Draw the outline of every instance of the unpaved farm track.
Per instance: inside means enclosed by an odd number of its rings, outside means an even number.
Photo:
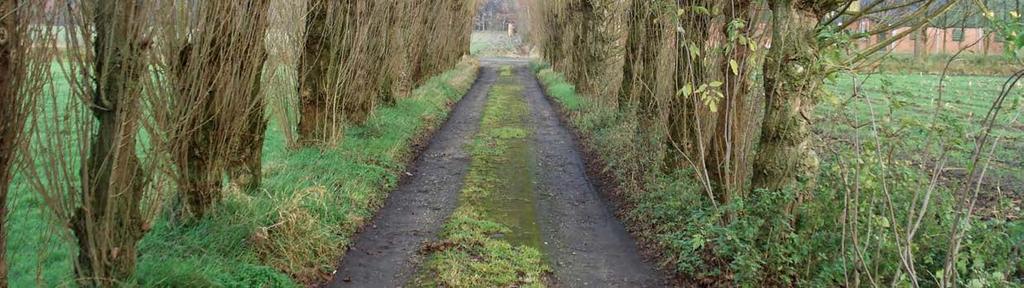
[[[468,93],[456,106],[447,121],[436,133],[426,149],[409,169],[409,174],[390,195],[384,206],[376,215],[372,223],[361,232],[342,261],[329,287],[400,287],[407,284],[415,275],[423,257],[418,252],[423,245],[436,239],[446,219],[457,206],[459,192],[471,161],[467,148],[479,128],[481,116],[488,92],[497,79],[497,71],[501,66],[512,65],[521,84],[530,115],[531,142],[537,195],[536,209],[543,242],[543,252],[554,271],[553,287],[665,287],[665,276],[644,260],[631,237],[587,177],[583,160],[571,133],[563,125],[525,61],[505,59],[483,59],[478,79]]]
[[[414,276],[420,259],[418,252],[422,244],[435,239],[444,222],[456,207],[459,192],[470,161],[470,155],[465,149],[479,128],[483,107],[487,99],[487,93],[497,78],[497,73],[493,65],[482,65],[477,79],[469,91],[455,106],[448,119],[434,135],[427,147],[413,163],[396,190],[391,192],[383,207],[378,211],[373,220],[355,239],[354,244],[350,246],[328,287],[400,287]]]
[[[559,287],[664,287],[664,277],[650,265],[646,263],[637,248],[635,241],[616,217],[608,204],[598,193],[587,175],[583,159],[573,136],[560,120],[557,113],[546,98],[538,81],[526,66],[519,65],[517,69],[531,115],[537,176],[538,209],[542,236],[545,242],[545,251],[555,272]]]

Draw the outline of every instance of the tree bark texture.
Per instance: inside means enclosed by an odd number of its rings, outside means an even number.
[[[76,211],[71,228],[78,240],[79,250],[76,265],[76,273],[80,285],[90,287],[109,287],[129,278],[134,273],[137,255],[137,243],[144,234],[140,205],[145,185],[145,178],[135,151],[140,113],[139,99],[141,94],[139,80],[143,73],[145,65],[142,59],[140,5],[138,1],[124,0],[102,0],[95,3],[95,54],[94,89],[92,93],[90,107],[98,125],[90,139],[88,156],[82,166],[82,192],[81,206]]]
[[[24,61],[21,57],[19,46],[22,30],[18,22],[20,13],[16,10],[18,4],[13,0],[0,0],[0,35],[4,35],[0,40],[0,287],[7,287],[8,272],[6,256],[6,233],[7,199],[13,172],[11,168],[14,164],[15,151],[21,137],[26,115],[21,110],[23,98],[19,95],[24,73]]]
[[[333,29],[344,29],[344,27],[330,27],[330,17],[334,16],[336,6],[341,4],[325,0],[311,0],[308,4],[308,10],[306,18],[304,44],[299,66],[300,80],[299,86],[300,108],[298,130],[301,142],[307,145],[316,144],[324,144],[332,138],[338,137],[340,127],[336,127],[333,123],[337,122],[336,113],[333,113],[331,99],[335,98],[335,88],[331,78],[333,73],[338,72],[331,65],[339,65],[340,60],[336,50],[335,38],[332,34]]]
[[[841,1],[803,1],[775,0],[769,2],[773,15],[772,43],[765,60],[764,69],[765,113],[760,136],[760,145],[755,158],[752,183],[754,189],[778,190],[793,189],[813,184],[819,168],[818,157],[812,146],[811,120],[813,109],[821,94],[821,84],[826,76],[819,62],[820,49],[816,39],[817,22],[827,13],[835,9]]]
[[[253,1],[206,1],[200,15],[199,33],[180,51],[178,77],[180,103],[176,118],[182,122],[174,158],[182,179],[179,183],[184,201],[193,217],[202,217],[222,196],[222,180],[226,172],[245,189],[253,189],[259,185],[262,145],[266,124],[264,113],[265,106],[260,84],[266,53],[264,41],[267,27],[268,0]]]
[[[660,55],[659,50],[665,38],[664,32],[655,5],[649,1],[634,1],[628,9],[627,15],[628,27],[625,58],[623,69],[623,80],[619,93],[618,99],[620,109],[637,109],[638,117],[649,120],[655,118],[656,110],[655,88],[658,80],[657,63]]]
[[[749,174],[749,162],[747,158],[753,137],[748,135],[752,123],[747,104],[751,101],[749,71],[745,67],[751,52],[749,46],[730,39],[728,28],[722,30],[728,46],[725,56],[719,64],[724,82],[722,88],[723,95],[717,116],[715,131],[711,137],[706,168],[717,201],[722,204],[729,203],[735,194],[741,190]],[[726,8],[726,12],[730,19],[745,24],[744,29],[732,32],[744,37],[750,34],[752,1],[732,1]],[[734,68],[732,63],[736,63]]]
[[[251,192],[260,187],[262,175],[262,152],[267,126],[266,111],[266,100],[263,94],[262,83],[264,66],[267,56],[265,37],[269,24],[269,0],[256,0],[247,2],[243,15],[251,16],[241,19],[240,33],[244,35],[241,39],[251,39],[243,43],[238,43],[241,53],[255,60],[238,66],[238,73],[234,74],[242,77],[241,82],[248,82],[251,87],[250,93],[240,95],[248,95],[249,106],[244,116],[242,128],[234,138],[233,153],[231,153],[234,160],[231,165],[230,169],[232,181],[242,189]]]
[[[707,77],[705,60],[709,51],[708,47],[711,25],[711,16],[695,12],[693,7],[697,6],[710,9],[713,4],[703,0],[682,0],[677,2],[681,9],[686,9],[687,13],[679,17],[686,17],[680,20],[681,31],[677,31],[675,39],[676,55],[674,87],[674,91],[679,91],[686,86],[695,89],[706,82]],[[699,163],[701,156],[701,138],[698,134],[701,128],[698,122],[698,112],[703,104],[696,93],[686,95],[677,92],[669,101],[668,124],[669,128],[667,140],[666,169],[671,170],[687,167],[687,165]],[[695,54],[691,51],[696,51],[701,54]]]

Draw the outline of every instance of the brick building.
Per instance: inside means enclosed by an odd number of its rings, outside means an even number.
[[[921,54],[925,55],[940,54],[952,54],[957,52],[961,49],[965,49],[965,53],[971,53],[981,55],[998,55],[1004,52],[1004,45],[1001,40],[993,34],[986,35],[986,31],[982,28],[945,28],[927,27],[921,31],[917,31],[887,46],[887,51],[900,54]],[[867,48],[887,38],[902,33],[911,28],[901,27],[883,34],[875,35],[862,39],[857,43],[860,48]],[[863,19],[851,26],[851,28],[861,32],[873,30],[876,23],[870,19]]]

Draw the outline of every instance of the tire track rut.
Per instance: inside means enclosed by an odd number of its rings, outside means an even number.
[[[575,287],[666,287],[664,276],[641,256],[635,241],[622,224],[615,216],[610,205],[601,196],[587,175],[583,159],[571,132],[561,122],[535,76],[525,65],[519,65],[516,70],[524,87],[524,94],[531,114],[536,171],[539,219],[545,252],[556,274],[557,286]]]

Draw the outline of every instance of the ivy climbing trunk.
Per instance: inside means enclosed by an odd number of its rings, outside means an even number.
[[[100,0],[95,3],[95,37],[94,41],[95,59],[93,75],[94,87],[91,97],[90,108],[99,126],[94,129],[89,141],[88,156],[82,166],[82,199],[72,221],[72,229],[78,241],[79,250],[75,268],[79,285],[89,287],[109,287],[128,279],[134,273],[137,255],[136,245],[143,235],[143,221],[140,209],[145,179],[135,150],[140,112],[140,79],[145,66],[142,60],[140,2],[131,0]]]

